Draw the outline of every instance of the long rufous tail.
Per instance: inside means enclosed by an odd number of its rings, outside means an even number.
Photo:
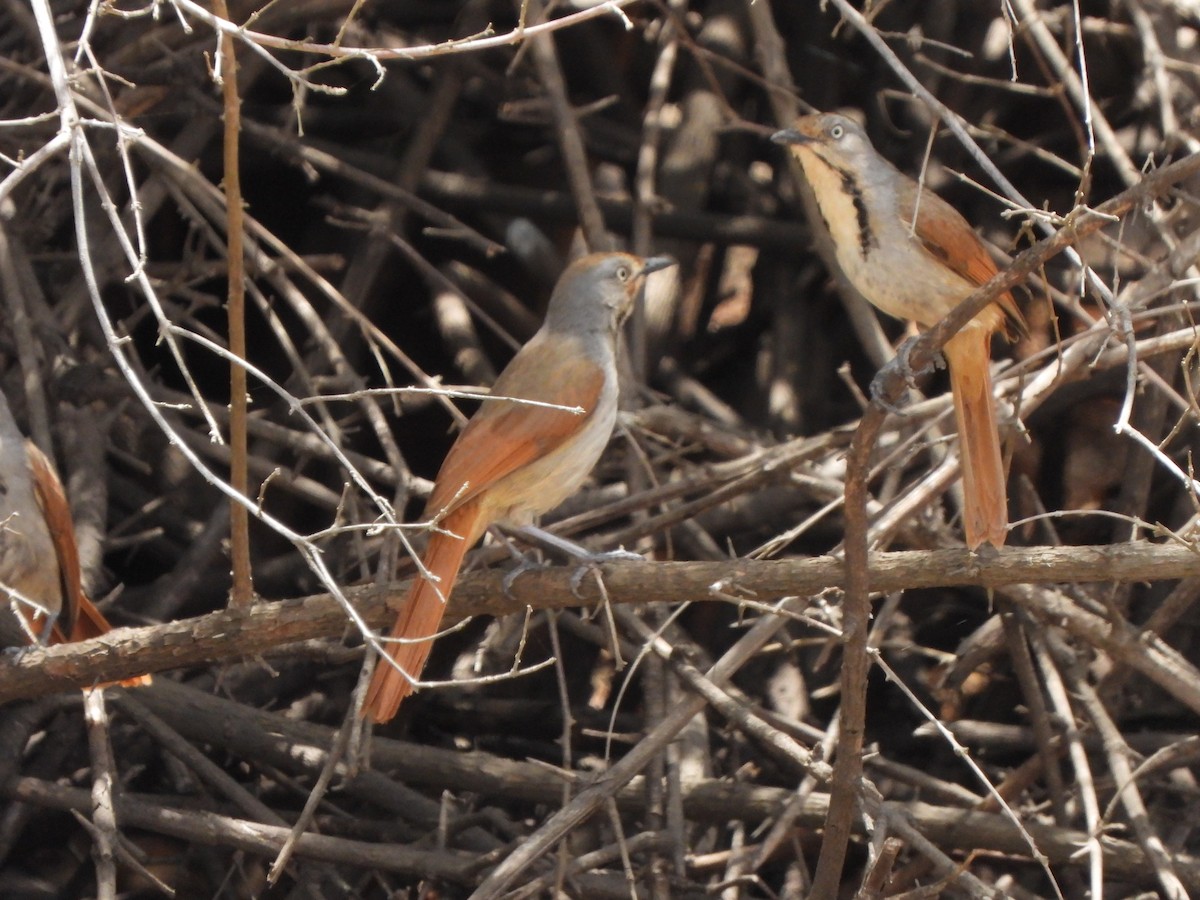
[[[964,528],[967,546],[973,550],[986,541],[998,548],[1005,544],[1008,522],[1005,473],[995,415],[989,366],[990,332],[984,328],[969,325],[947,342],[943,349],[948,362],[957,425],[961,446],[960,452],[964,494]]]
[[[112,630],[112,626],[89,598],[81,592],[77,597],[78,610],[76,620],[69,635],[64,635],[56,623],[52,633],[51,643],[75,642],[102,636]],[[105,682],[96,687],[107,687],[115,684],[125,687],[140,687],[150,685],[152,681],[151,675],[146,674],[114,682]]]
[[[445,601],[451,594],[466,552],[478,536],[479,510],[476,503],[468,503],[445,518],[439,526],[443,531],[433,531],[423,559],[424,567],[438,580],[432,581],[419,575],[415,579],[390,634],[391,638],[403,638],[406,642],[386,644],[387,654],[391,660],[413,679],[418,679],[433,646],[432,640],[418,640],[436,635],[445,611]],[[413,690],[413,684],[384,658],[377,663],[361,713],[379,723],[387,722],[395,716],[401,703]]]

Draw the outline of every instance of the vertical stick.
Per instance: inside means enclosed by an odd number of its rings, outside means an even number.
[[[221,65],[217,73],[221,81],[224,100],[223,187],[226,198],[228,279],[227,307],[229,350],[238,359],[246,359],[245,309],[244,304],[243,202],[240,184],[240,106],[234,36],[223,32],[220,39]],[[230,369],[230,485],[241,495],[248,496],[247,439],[247,382],[245,368],[233,362]],[[248,607],[253,599],[253,585],[250,561],[248,509],[240,503],[231,502],[231,549],[232,581],[231,606]],[[226,0],[214,0],[214,10],[219,17],[229,19]]]

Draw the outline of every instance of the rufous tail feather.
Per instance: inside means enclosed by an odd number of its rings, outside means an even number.
[[[78,609],[76,620],[69,635],[64,635],[56,623],[52,633],[51,643],[77,642],[105,635],[112,630],[112,626],[89,598],[81,591],[76,598]],[[140,687],[150,685],[152,681],[151,675],[145,674],[114,682],[107,682],[97,685],[97,687],[108,687],[115,684],[125,687]]]
[[[945,343],[944,352],[948,362],[957,425],[961,447],[960,453],[964,495],[964,528],[967,546],[973,550],[986,541],[999,549],[1005,543],[1008,523],[1005,473],[995,415],[989,366],[990,336],[987,330],[968,326]]]
[[[418,679],[433,646],[432,640],[418,640],[436,635],[445,612],[445,600],[450,596],[465,554],[477,536],[476,525],[480,514],[473,503],[447,516],[439,526],[449,533],[433,532],[423,559],[424,566],[437,581],[417,575],[390,634],[394,638],[404,638],[406,642],[385,644],[388,657],[413,679]],[[381,659],[375,668],[362,713],[379,723],[387,722],[395,716],[401,703],[413,690],[413,685],[385,659]]]

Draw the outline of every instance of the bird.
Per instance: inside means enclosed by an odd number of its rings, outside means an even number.
[[[422,572],[415,577],[386,643],[386,657],[376,666],[364,700],[362,715],[379,724],[392,719],[420,676],[467,550],[493,525],[524,526],[574,493],[588,476],[612,435],[618,409],[618,334],[649,274],[674,264],[669,257],[644,258],[620,252],[590,254],[570,263],[553,289],[543,324],[497,377],[490,395],[453,443],[439,471],[426,506],[425,518],[435,524],[422,559]]]
[[[73,642],[100,636],[112,630],[110,624],[89,598],[83,587],[80,559],[70,507],[61,482],[50,460],[36,445],[24,438],[13,416],[5,395],[0,391],[0,596],[9,601],[0,611],[0,646],[22,648],[36,645]],[[144,675],[117,682],[125,687],[149,684],[150,676]]]
[[[855,120],[834,113],[799,116],[793,127],[775,132],[771,140],[787,146],[801,165],[834,246],[837,263],[852,284],[869,302],[888,314],[929,328],[999,271],[974,229],[950,204],[896,168],[873,147],[864,130]],[[960,437],[964,500],[963,523],[966,544],[972,551],[986,543],[998,548],[1006,542],[1008,521],[1005,472],[996,422],[989,365],[991,336],[998,331],[1009,339],[1026,328],[1012,293],[1003,293],[946,342],[943,352],[948,364],[957,427]]]

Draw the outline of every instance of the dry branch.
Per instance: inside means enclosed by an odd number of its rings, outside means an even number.
[[[298,599],[257,603],[244,613],[225,611],[150,627],[119,629],[100,639],[27,651],[17,660],[0,660],[0,703],[122,678],[144,671],[158,672],[255,656],[301,641],[337,638],[346,631],[344,611],[336,598],[323,594]],[[483,615],[504,616],[530,609],[561,609],[610,603],[753,602],[757,609],[788,597],[808,597],[845,587],[845,565],[838,557],[718,562],[610,563],[602,565],[604,594],[590,578],[572,590],[572,567],[552,567],[521,574],[506,593],[501,586],[505,573],[493,571],[463,575],[446,615],[451,620]],[[1111,623],[1065,600],[1052,605],[1030,587],[1034,584],[1151,582],[1200,576],[1200,551],[1171,544],[1140,543],[1089,547],[1006,548],[984,554],[958,550],[882,552],[869,555],[868,582],[871,593],[956,586],[1002,589],[1016,586],[1026,593],[1028,605],[1048,620],[1061,619],[1101,646],[1120,639],[1142,647],[1150,635],[1140,635],[1127,623]],[[393,584],[346,589],[346,595],[373,628],[391,622],[406,591],[407,581]]]
[[[767,894],[953,892],[976,896],[1196,891],[1200,830],[1180,815],[1200,767],[1188,749],[1200,715],[1200,644],[1192,624],[1200,585],[1196,288],[1200,20],[1174,0],[1134,0],[1085,11],[1070,4],[936,5],[697,0],[561,5],[478,1],[233,5],[227,17],[191,0],[155,5],[0,4],[0,379],[21,423],[56,455],[85,533],[89,578],[115,620],[142,624],[95,641],[0,659],[0,701],[64,694],[6,710],[1,722],[14,811],[0,830],[0,896],[16,891],[36,858],[97,896],[134,889],[123,864],[156,850],[198,866],[144,865],[176,890],[257,892],[263,879],[373,899],[407,891],[603,895]],[[505,595],[499,544],[483,548],[452,599],[451,618],[487,616],[438,641],[429,677],[454,684],[420,691],[395,727],[407,735],[338,762],[331,728],[352,708],[366,641],[392,617],[423,535],[414,517],[470,400],[441,387],[490,376],[533,329],[568,255],[607,243],[679,258],[678,296],[653,298],[621,428],[589,485],[546,523],[596,549],[637,548],[653,562],[607,566],[574,597],[563,567],[522,575]],[[1015,286],[1032,331],[994,375],[1012,450],[1013,545],[992,556],[961,551],[954,441],[940,375],[898,415],[880,416],[861,392],[902,331],[834,288],[783,157],[762,137],[806,107],[858,107],[877,147],[952,201],[988,240],[1017,259],[986,292]],[[222,304],[237,258],[221,185],[222,107],[212,77],[237,44],[243,178],[246,353],[232,342]],[[87,764],[83,743],[73,688],[146,670],[163,673],[152,692],[92,695],[118,703],[106,725],[115,763],[96,783],[114,815],[78,824],[52,810],[90,811],[69,781]],[[224,612],[231,581],[224,547],[231,497],[251,519],[248,547],[257,590],[282,600]],[[250,485],[234,491],[228,481],[229,365],[246,356]],[[923,339],[917,362],[972,312],[966,307]],[[300,835],[286,872],[266,873],[290,831]],[[526,667],[555,654],[555,670],[506,676],[515,654]],[[101,846],[95,876],[65,848]],[[848,844],[845,866],[825,819],[832,809]],[[850,764],[831,788],[827,759]]]

